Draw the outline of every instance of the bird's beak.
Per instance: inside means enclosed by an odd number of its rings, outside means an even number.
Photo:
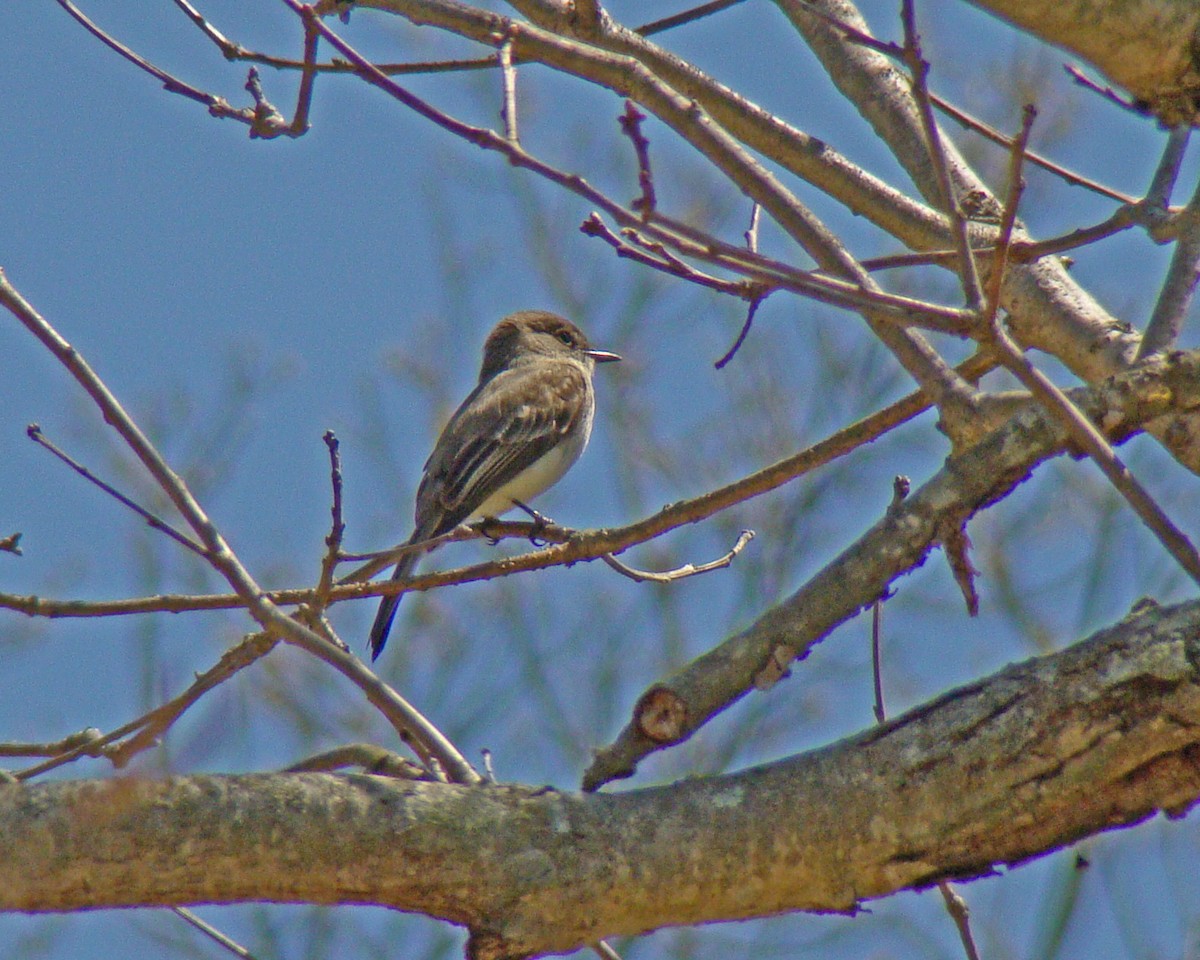
[[[612,352],[601,350],[589,349],[584,352],[595,361],[599,363],[612,362],[623,360],[621,356]]]

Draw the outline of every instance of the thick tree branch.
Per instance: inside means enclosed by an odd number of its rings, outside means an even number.
[[[631,776],[640,758],[688,737],[710,719],[754,688],[767,689],[787,673],[789,666],[837,626],[886,595],[892,581],[921,565],[950,528],[957,531],[976,512],[1010,494],[1045,458],[1063,450],[1067,438],[1062,424],[1040,406],[1031,405],[965,453],[948,459],[944,467],[900,504],[888,509],[884,517],[785,601],[765,612],[757,621],[646,691],[636,704],[630,722],[613,743],[598,752],[583,781],[590,790],[615,778]],[[1077,407],[1116,440],[1126,437],[1132,423],[1163,415],[1176,402],[1181,410],[1200,406],[1200,356],[1177,354],[1162,367],[1153,361],[1096,387],[1068,392]]]
[[[855,912],[863,901],[948,878],[977,877],[1161,811],[1181,816],[1200,796],[1200,601],[1165,609],[1153,605],[1066,651],[1013,666],[836,745],[739,773],[615,795],[583,795],[517,786],[466,786],[327,774],[214,776],[0,785],[0,909],[34,911],[161,904],[227,903],[245,901],[383,904],[469,926],[472,957],[491,958],[566,951],[607,935],[799,910]]]
[[[1138,102],[1169,126],[1180,124],[1195,125],[1200,101],[1200,69],[1195,56],[1195,39],[1200,33],[1200,7],[1192,0],[1157,0],[1153,3],[1097,2],[1090,0],[971,0],[972,3],[1053,45],[1062,47],[1084,58],[1134,95]]]

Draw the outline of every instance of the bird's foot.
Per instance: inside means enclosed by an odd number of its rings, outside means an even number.
[[[549,526],[554,525],[554,521],[522,502],[514,499],[514,505],[529,515],[533,522],[533,528],[530,533],[529,539],[532,545],[536,547],[544,546],[547,541],[542,540],[539,535],[546,530]]]

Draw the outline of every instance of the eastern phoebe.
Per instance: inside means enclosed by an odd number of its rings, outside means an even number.
[[[590,440],[595,404],[592,379],[595,363],[621,360],[617,354],[592,348],[576,325],[550,312],[531,310],[511,314],[498,323],[485,342],[478,383],[445,426],[424,468],[416,499],[415,527],[408,544],[415,544],[444,534],[462,524],[499,516],[550,488],[576,462]],[[386,642],[401,595],[383,597],[369,637],[373,661],[378,657]],[[424,551],[417,550],[403,556],[391,579],[409,578]]]

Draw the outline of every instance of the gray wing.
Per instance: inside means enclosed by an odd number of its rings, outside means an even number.
[[[416,522],[427,538],[447,532],[468,518],[492,493],[512,480],[564,439],[585,415],[591,389],[584,370],[575,362],[547,362],[543,360],[507,369],[476,388],[460,407],[445,428],[425,468],[417,499]]]

